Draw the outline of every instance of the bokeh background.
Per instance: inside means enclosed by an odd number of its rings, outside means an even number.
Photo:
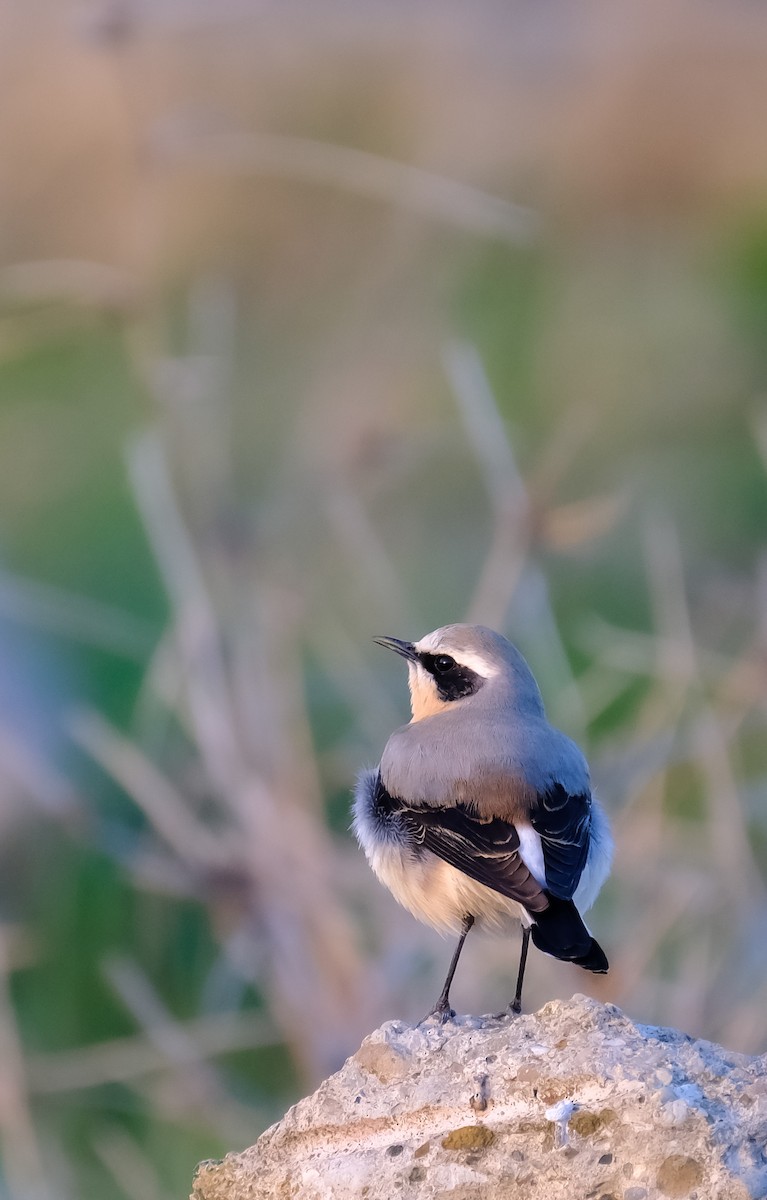
[[[10,1199],[169,1200],[187,1193],[196,1161],[244,1146],[386,1017],[419,1018],[435,998],[452,947],[412,921],[376,883],[348,834],[350,784],[408,712],[403,664],[370,642],[375,633],[412,638],[450,620],[477,619],[509,633],[534,665],[552,719],[584,745],[618,840],[614,873],[592,918],[614,966],[604,981],[533,955],[526,1005],[587,990],[643,1021],[669,1023],[751,1053],[767,1048],[767,11],[752,1],[589,0],[585,4],[374,0],[117,0],[113,3],[9,2],[0,15],[0,1193]],[[497,1011],[511,996],[518,946],[470,937],[452,997],[460,1010]]]

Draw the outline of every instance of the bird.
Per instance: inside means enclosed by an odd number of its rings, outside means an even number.
[[[444,1022],[455,1017],[448,995],[466,937],[472,927],[501,935],[522,927],[521,953],[511,1013],[520,1014],[529,941],[546,954],[596,973],[608,972],[608,959],[583,920],[610,872],[613,845],[608,819],[592,792],[588,765],[580,749],[569,737],[548,723],[539,687],[522,653],[506,637],[482,625],[450,624],[413,642],[383,636],[372,639],[407,661],[412,719],[389,736],[378,767],[361,771],[354,790],[352,829],[376,876],[413,916],[440,932],[460,935],[442,991],[429,1016]]]

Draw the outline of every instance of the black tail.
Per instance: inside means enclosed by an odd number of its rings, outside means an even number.
[[[563,900],[548,893],[549,907],[541,913],[530,914],[534,921],[531,930],[532,940],[538,949],[558,959],[572,962],[595,973],[607,973],[609,964],[603,950],[587,930],[579,913],[572,900]]]

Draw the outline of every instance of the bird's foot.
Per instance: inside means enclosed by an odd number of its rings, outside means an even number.
[[[521,998],[516,996],[505,1009],[500,1012],[492,1015],[494,1020],[501,1020],[511,1016],[515,1017],[520,1015],[522,1010]]]
[[[456,1014],[448,1002],[439,1001],[436,1006],[418,1022],[418,1026],[433,1021],[438,1024],[442,1025],[454,1020]]]

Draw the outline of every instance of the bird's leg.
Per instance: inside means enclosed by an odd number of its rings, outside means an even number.
[[[522,926],[522,941],[519,965],[515,995],[510,1007],[511,1011],[517,1015],[521,1013],[521,1006],[522,990],[526,964],[529,942],[531,934],[529,926]]]
[[[455,1014],[449,1003],[449,992],[463,946],[467,935],[474,923],[474,915],[467,914],[464,918],[463,929],[454,953],[441,994],[434,1008],[423,1020],[433,1016],[438,1017],[442,1024],[451,1019]]]

